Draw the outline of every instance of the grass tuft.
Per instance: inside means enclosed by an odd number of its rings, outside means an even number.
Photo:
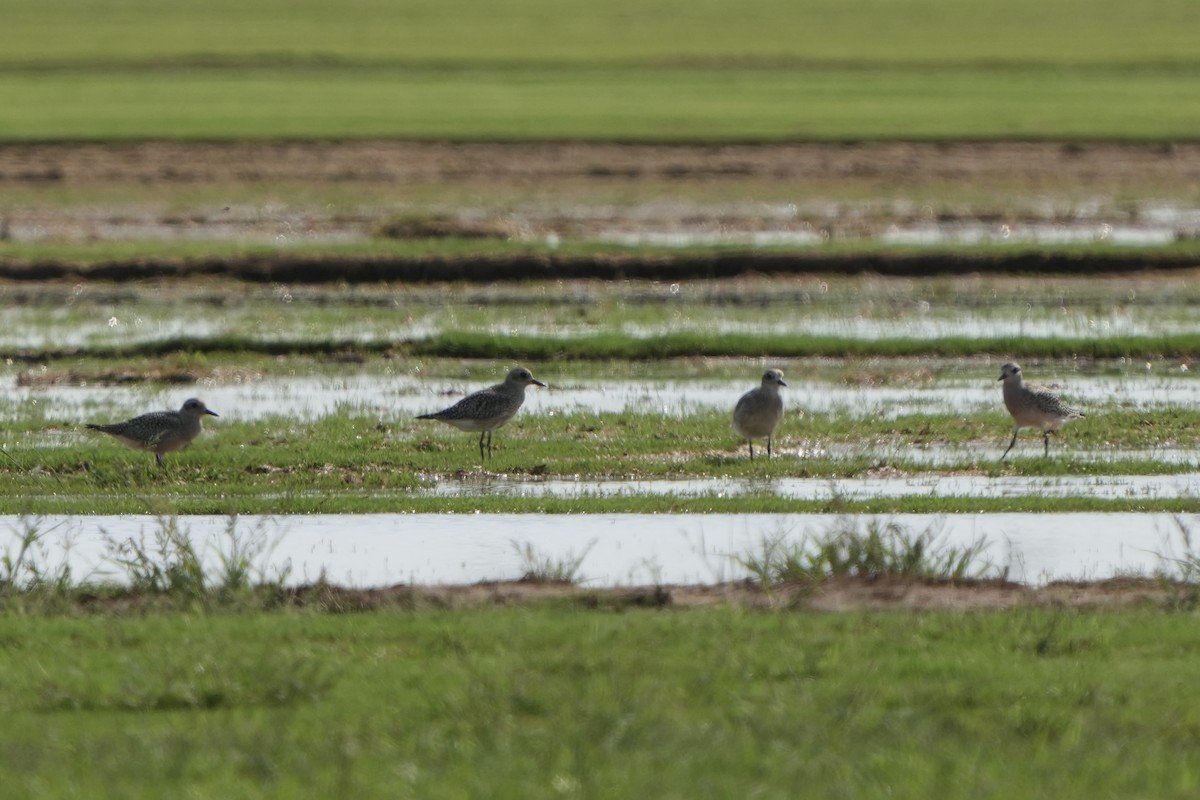
[[[1172,518],[1182,547],[1179,554],[1158,554],[1160,565],[1155,576],[1160,584],[1169,591],[1166,605],[1169,610],[1184,611],[1190,612],[1200,608],[1200,553],[1191,527],[1181,514],[1176,514]]]
[[[936,524],[916,533],[907,530],[897,522],[871,518],[863,526],[855,517],[842,517],[830,531],[815,536],[807,535],[799,542],[788,542],[782,534],[762,541],[759,551],[741,556],[738,561],[764,589],[782,583],[797,583],[815,586],[830,578],[847,577],[874,579],[889,577],[915,577],[958,581],[983,578],[995,568],[982,558],[988,545],[980,538],[965,547],[947,545]]]
[[[15,549],[6,546],[0,558],[0,608],[28,608],[31,600],[44,604],[48,600],[61,599],[69,595],[74,585],[74,577],[67,562],[68,541],[57,564],[51,564],[46,537],[63,523],[45,528],[40,518],[21,515],[17,527],[9,527],[16,540]]]
[[[265,564],[275,542],[266,534],[270,519],[259,520],[249,532],[240,530],[237,515],[230,515],[226,526],[224,544],[216,549],[216,569],[207,569],[202,555],[188,530],[180,526],[178,516],[157,517],[157,526],[148,538],[143,530],[138,536],[118,539],[106,534],[107,560],[121,569],[132,594],[157,596],[172,605],[253,609],[276,604],[281,596],[289,570],[285,566],[269,576]]]
[[[513,541],[513,547],[522,560],[522,575],[520,582],[535,583],[577,584],[581,581],[580,567],[587,556],[595,546],[597,540],[593,540],[578,554],[570,551],[562,558],[538,553],[530,542],[519,544]]]

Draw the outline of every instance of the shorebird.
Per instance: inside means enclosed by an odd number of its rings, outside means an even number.
[[[772,454],[773,446],[773,434],[783,416],[783,402],[779,392],[779,387],[786,386],[782,372],[776,369],[770,369],[764,373],[760,387],[745,393],[736,404],[733,417],[733,428],[736,433],[748,440],[751,461],[754,457],[753,438],[766,438],[769,458]]]
[[[206,415],[219,416],[216,412],[208,409],[202,401],[193,397],[185,402],[179,411],[162,411],[146,413],[123,422],[104,425],[87,423],[86,428],[109,434],[131,448],[153,452],[159,467],[165,467],[162,454],[186,448],[201,431],[201,418]]]
[[[1044,455],[1048,457],[1049,435],[1056,432],[1063,423],[1086,416],[1079,411],[1065,404],[1047,388],[1038,386],[1028,386],[1024,384],[1020,366],[1014,363],[1007,363],[1002,366],[998,380],[1003,381],[1003,401],[1015,423],[1013,437],[1000,460],[1004,459],[1015,444],[1020,428],[1039,428],[1043,432],[1044,446]]]
[[[420,415],[415,418],[439,420],[464,431],[480,433],[479,444],[481,459],[485,457],[485,436],[487,458],[492,457],[492,432],[509,422],[521,407],[525,399],[525,390],[530,384],[545,387],[544,383],[534,378],[529,370],[523,367],[516,367],[509,371],[503,382],[468,395],[450,407],[434,413]]]

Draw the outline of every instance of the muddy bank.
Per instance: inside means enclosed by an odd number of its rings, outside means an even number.
[[[117,242],[233,242],[257,246],[255,253],[230,257],[152,257],[91,262],[0,258],[0,278],[21,281],[68,279],[129,280],[211,276],[262,282],[413,283],[587,278],[677,280],[820,273],[912,276],[980,273],[1084,275],[1200,267],[1200,257],[1157,245],[1200,240],[1200,143],[1147,144],[1018,142],[784,144],[703,146],[594,143],[458,143],[353,141],[341,142],[120,143],[0,144],[0,240],[19,244]],[[471,256],[300,255],[289,245],[363,245],[382,238],[411,240],[448,237],[474,240]],[[568,255],[570,242],[605,243],[606,255]],[[1089,253],[1063,254],[1064,245],[1113,245]],[[846,244],[857,253],[820,247],[829,241]],[[974,244],[1004,245],[974,254]]]
[[[669,281],[736,278],[753,275],[779,276],[825,274],[840,275],[869,274],[903,277],[975,274],[1089,276],[1104,274],[1200,269],[1200,254],[1153,251],[1124,250],[1108,253],[1059,253],[1028,250],[1009,253],[770,253],[750,251],[714,254],[565,256],[545,254],[405,257],[330,257],[259,255],[232,258],[148,259],[81,264],[64,261],[0,260],[0,279],[16,281],[85,280],[123,281],[220,278],[263,283],[389,283],[482,282],[589,279]]]
[[[402,612],[552,605],[583,610],[627,610],[640,608],[685,610],[729,606],[759,611],[810,611],[825,612],[894,611],[943,612],[1000,611],[1027,608],[1068,608],[1082,610],[1113,610],[1143,608],[1181,608],[1196,603],[1196,587],[1150,579],[1133,578],[1091,582],[1063,582],[1035,588],[1001,580],[973,580],[957,581],[915,578],[833,578],[816,585],[786,584],[767,588],[747,581],[708,586],[649,586],[606,589],[591,589],[567,583],[522,580],[445,586],[400,585],[368,589],[352,589],[329,584],[306,585],[281,591],[274,605],[317,610],[331,613]],[[170,601],[151,595],[116,592],[110,595],[85,595],[77,600],[81,610],[106,613],[145,613]]]
[[[763,182],[830,181],[861,187],[893,186],[898,179],[920,184],[938,181],[972,182],[981,188],[1018,186],[1034,192],[1082,187],[1099,192],[1136,186],[1195,187],[1200,180],[1200,142],[1150,144],[1025,142],[869,142],[742,145],[667,145],[573,142],[475,143],[388,141],[265,142],[193,143],[175,142],[0,144],[0,184],[172,183],[177,184],[275,182],[374,183],[559,181],[581,179],[597,182],[662,178],[674,181],[756,179]]]

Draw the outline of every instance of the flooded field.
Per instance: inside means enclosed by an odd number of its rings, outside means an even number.
[[[618,219],[595,208],[541,210],[531,208],[497,217],[482,209],[467,209],[451,222],[465,231],[484,220],[512,241],[554,245],[566,241],[610,243],[633,248],[648,246],[678,248],[703,246],[818,247],[834,241],[902,245],[939,246],[1107,244],[1126,247],[1154,247],[1195,238],[1200,232],[1200,211],[1183,206],[1158,206],[1136,210],[1117,225],[1091,219],[1074,209],[1071,215],[1079,218],[1063,221],[1059,212],[1013,222],[984,222],[970,219],[938,222],[930,205],[922,210],[927,218],[898,224],[871,204],[802,210],[797,204],[774,206],[758,204],[732,208],[718,205],[686,205],[671,209],[627,209]],[[117,215],[12,213],[6,222],[9,240],[24,244],[51,241],[97,242],[146,241],[175,242],[218,242],[234,240],[265,245],[350,244],[370,242],[378,236],[378,222],[368,217],[341,216],[335,221],[317,214],[281,209],[266,217],[259,209],[238,209],[182,221],[135,209]]]
[[[822,276],[722,281],[541,282],[524,286],[440,287],[418,286],[331,287],[284,284],[211,286],[195,282],[125,285],[94,281],[32,287],[0,284],[0,354],[126,347],[180,339],[199,340],[230,337],[251,342],[313,341],[404,344],[451,332],[572,338],[610,334],[639,338],[691,333],[725,336],[823,336],[855,340],[1025,337],[1102,339],[1161,336],[1194,332],[1200,288],[1190,274],[1148,276],[1093,280],[964,277],[925,280]]]
[[[224,417],[243,421],[277,417],[309,421],[346,409],[387,420],[400,420],[430,411],[449,400],[487,385],[486,381],[348,372],[335,376],[281,377],[252,372],[200,380],[183,386],[127,385],[20,384],[14,370],[8,370],[11,390],[7,401],[0,401],[0,419],[11,419],[37,408],[54,418],[64,420],[143,406],[176,407],[185,396],[200,395]],[[783,367],[789,381],[784,397],[791,414],[839,414],[891,418],[916,414],[968,414],[998,408],[1001,393],[995,377],[972,366],[969,377],[922,378],[916,385],[859,385],[804,378],[804,363],[784,359],[770,364]],[[738,397],[756,382],[759,368],[748,364],[745,379],[634,380],[538,373],[550,387],[528,391],[523,414],[543,415],[583,412],[656,414],[671,419],[704,410],[732,408]],[[1200,380],[1177,369],[1164,374],[1141,370],[1126,376],[1071,374],[1055,382],[1062,395],[1083,408],[1110,407],[1147,410],[1200,404]]]
[[[252,501],[251,509],[319,510],[324,496],[351,510],[426,510],[441,503],[523,511],[533,507],[646,510],[646,498],[772,500],[771,510],[893,500],[895,510],[932,510],[938,497],[977,500],[994,510],[1029,510],[1036,501],[1123,500],[1130,510],[1189,508],[1200,496],[1200,445],[1192,418],[1200,398],[1194,365],[1200,285],[1190,264],[1143,261],[1200,237],[1190,145],[1165,150],[1130,146],[910,145],[721,147],[358,145],[97,148],[68,146],[0,152],[0,169],[14,193],[0,213],[1,249],[10,255],[0,288],[0,421],[5,469],[24,495],[42,509],[88,507],[89,492],[220,509]],[[733,249],[707,251],[726,271],[687,280],[650,273],[604,280],[550,272],[499,274],[487,280],[439,277],[438,270],[486,254],[522,253],[535,272],[568,251],[670,266],[694,248],[743,248],[752,255],[848,248],[848,270],[760,272]],[[179,473],[129,475],[144,460],[82,430],[82,424],[177,406],[193,395],[219,413],[193,448],[170,459]],[[514,363],[525,363],[549,388],[530,391],[515,424],[498,434],[500,457],[481,466],[470,435],[412,420],[493,383]],[[1037,432],[1026,431],[1006,464],[997,463],[1012,432],[996,378],[1008,359],[1088,415],[1065,429],[1044,461]],[[726,417],[767,367],[783,368],[788,383],[774,461],[748,467]],[[303,264],[278,280],[270,258],[319,245],[369,261],[379,251],[429,268],[417,281],[396,275],[348,280],[306,276]],[[924,255],[946,247],[1033,255],[1010,273],[978,270],[951,249],[952,269],[925,271]],[[203,271],[255,248],[265,273],[208,275]],[[25,270],[41,251],[64,259],[60,279],[36,281]],[[73,269],[72,248],[110,261],[104,280]],[[912,259],[907,272],[873,272],[883,250]],[[1117,254],[1122,265],[1076,275],[1079,252],[1094,266]],[[126,281],[121,273],[145,252],[152,269]],[[701,517],[659,518],[660,525],[700,526]],[[1041,271],[1043,249],[1059,248],[1055,270]],[[792,524],[758,515],[742,519],[746,526]],[[191,164],[186,182],[172,178],[177,160]],[[603,567],[609,583],[634,566]],[[392,536],[409,525],[383,517]]]
[[[261,538],[256,566],[266,577],[284,574],[293,586],[321,579],[351,587],[377,587],[398,584],[456,584],[519,579],[530,567],[528,555],[551,562],[579,562],[578,573],[583,586],[704,585],[745,579],[749,574],[742,562],[771,542],[799,542],[832,529],[838,515],[514,515],[318,515],[238,518],[236,527]],[[1180,532],[1196,525],[1198,519],[1159,514],[995,514],[987,515],[892,515],[885,519],[913,533],[932,530],[946,546],[966,547],[981,539],[986,545],[980,564],[1008,574],[1010,580],[1037,585],[1060,580],[1099,580],[1118,575],[1147,575],[1174,569],[1170,559],[1187,555]],[[152,541],[160,520],[143,516],[42,518],[37,522],[47,534],[37,558],[45,568],[67,563],[76,579],[119,580],[120,572],[110,560],[110,543],[132,538]],[[228,518],[200,516],[178,520],[211,569],[229,547]],[[7,543],[3,535],[20,530],[21,518],[0,518],[0,551],[16,544],[15,532]]]
[[[0,153],[0,174],[12,198],[2,212],[8,242],[243,242],[283,246],[370,241],[395,217],[527,243],[609,242],[628,247],[665,246],[817,247],[832,242],[972,246],[976,245],[1106,243],[1119,247],[1150,247],[1200,236],[1200,215],[1195,206],[1196,146],[1180,142],[1167,147],[1095,143],[1066,147],[1052,143],[801,143],[753,146],[627,145],[597,143],[463,144],[386,141],[199,144],[152,142],[119,146],[71,145],[11,147]]]

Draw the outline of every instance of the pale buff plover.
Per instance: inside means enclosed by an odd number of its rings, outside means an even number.
[[[1005,406],[1014,420],[1014,432],[1011,442],[1001,457],[1002,461],[1014,446],[1021,428],[1037,428],[1043,432],[1044,446],[1044,455],[1048,457],[1049,437],[1065,422],[1084,417],[1083,413],[1065,404],[1046,387],[1024,385],[1021,367],[1014,363],[1007,363],[1002,366],[998,380],[1003,381],[1003,398]]]
[[[732,423],[734,431],[748,441],[751,461],[754,457],[753,438],[766,438],[769,458],[773,451],[773,435],[783,416],[783,402],[779,392],[779,387],[786,386],[782,372],[776,369],[770,369],[765,372],[759,387],[744,394],[736,404]]]
[[[485,457],[485,436],[487,458],[492,456],[492,432],[509,422],[524,403],[526,386],[532,385],[546,387],[544,383],[534,378],[529,370],[521,366],[511,369],[503,382],[468,395],[450,407],[434,413],[419,415],[416,419],[430,419],[442,421],[463,431],[480,433],[479,444],[481,459]]]
[[[178,411],[162,411],[146,413],[123,422],[104,425],[100,424],[86,424],[87,428],[108,434],[129,447],[154,453],[156,461],[160,467],[164,467],[163,454],[187,447],[201,432],[201,418],[206,415],[219,416],[215,411],[209,410],[201,400],[190,397]]]

